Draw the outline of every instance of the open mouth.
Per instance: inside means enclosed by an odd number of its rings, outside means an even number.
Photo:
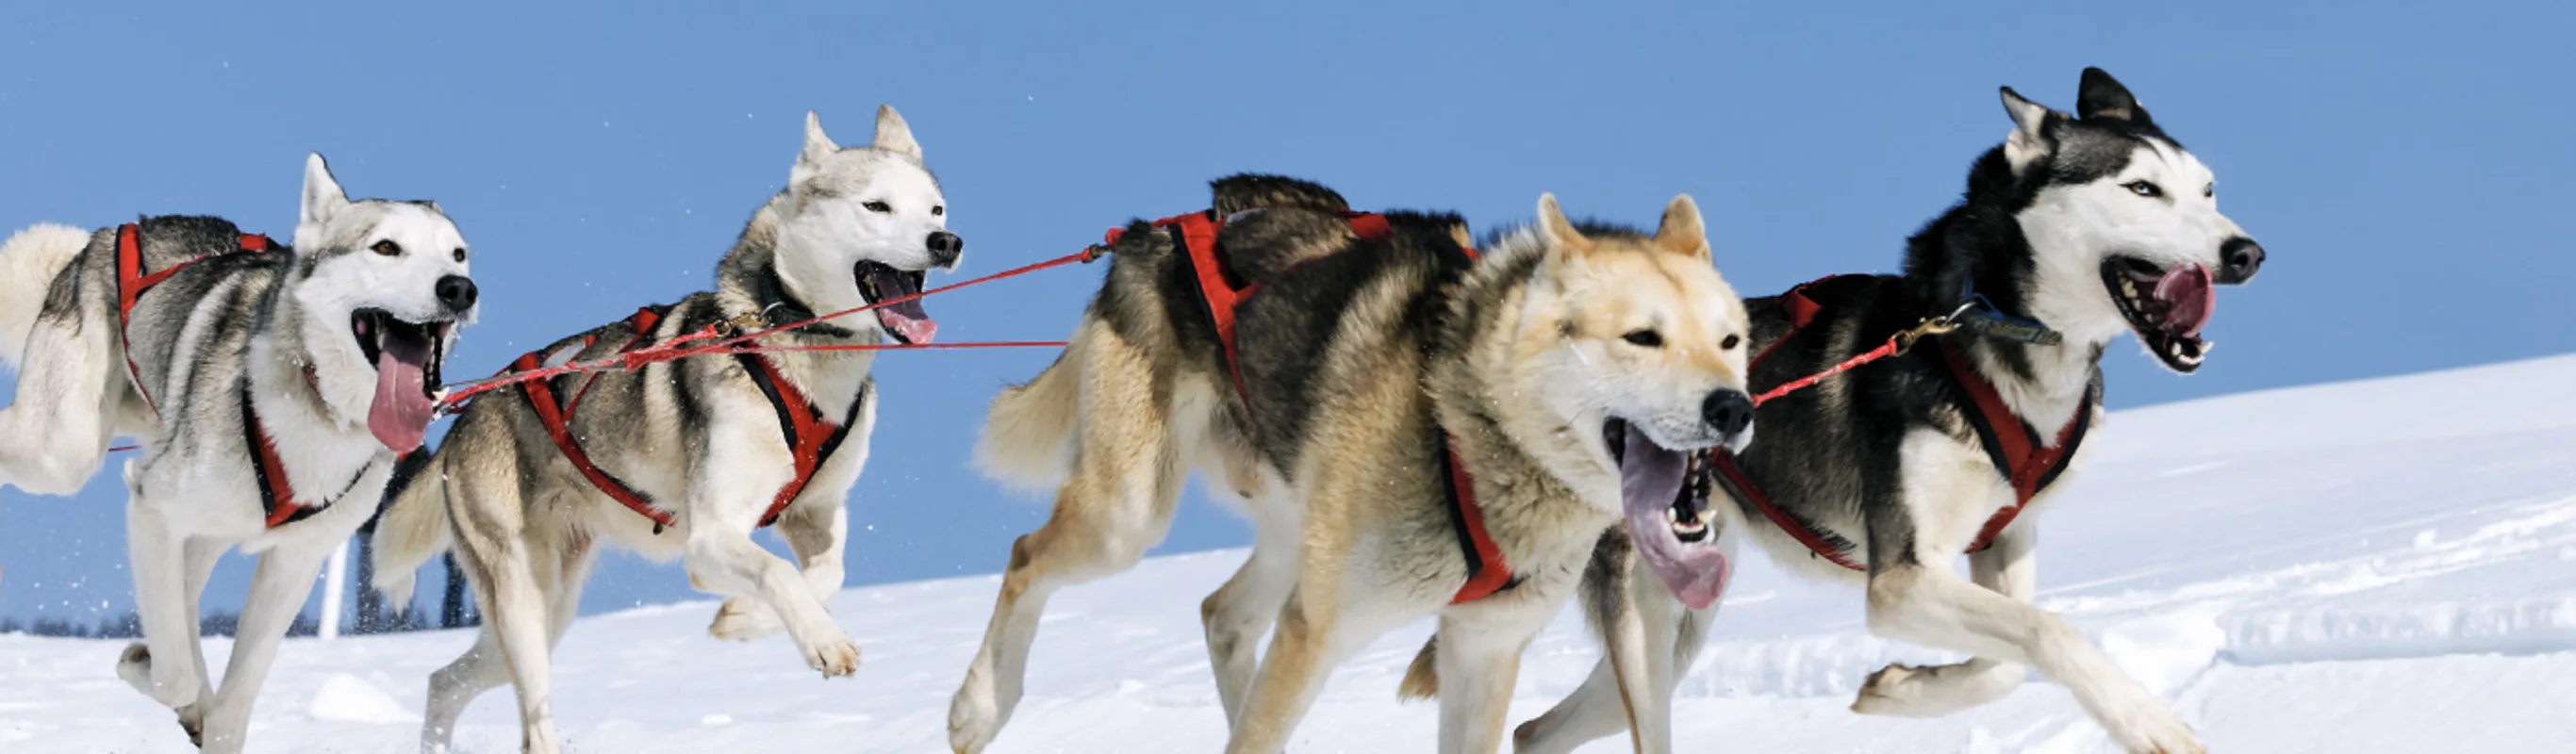
[[[2120,256],[2106,260],[2101,267],[2104,284],[2115,305],[2145,346],[2168,368],[2181,373],[2192,373],[2201,365],[2211,344],[2199,337],[2214,307],[2213,278],[2208,268],[2198,264],[2183,264],[2164,270],[2139,258]]]
[[[876,261],[861,261],[855,265],[853,274],[863,298],[871,305],[912,296],[922,291],[926,274],[922,271],[904,271]],[[879,306],[872,310],[877,316],[883,330],[900,344],[930,343],[938,326],[928,316],[917,298]]]
[[[1680,601],[1695,609],[1705,609],[1721,596],[1729,575],[1729,565],[1722,551],[1716,548],[1707,503],[1710,482],[1700,468],[1706,453],[1677,451],[1665,448],[1624,420],[1613,419],[1604,424],[1605,441],[1620,470],[1623,517],[1639,555]]]
[[[435,412],[444,348],[451,322],[416,323],[404,321],[381,309],[360,309],[351,315],[351,333],[366,359],[376,367],[377,381],[367,420],[370,431],[388,448],[399,455],[419,448]]]

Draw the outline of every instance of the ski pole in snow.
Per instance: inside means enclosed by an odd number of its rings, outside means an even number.
[[[343,595],[345,590],[349,543],[344,540],[332,553],[327,562],[323,597],[318,634],[322,640],[333,640],[338,636],[341,618]]]

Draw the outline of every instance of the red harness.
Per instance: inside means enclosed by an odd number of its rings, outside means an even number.
[[[238,234],[237,251],[190,258],[154,273],[144,273],[138,224],[128,223],[118,228],[116,252],[119,334],[132,383],[138,393],[158,415],[157,404],[146,390],[127,335],[132,311],[143,293],[196,263],[231,253],[264,253],[276,247],[266,235]],[[330,505],[330,500],[314,506],[300,505],[272,438],[258,420],[246,379],[239,393],[245,444],[254,459],[253,470],[261,496],[265,523],[271,528],[304,519]]]
[[[1261,281],[1252,281],[1238,287],[1227,280],[1217,253],[1217,239],[1224,222],[1210,211],[1200,211],[1153,221],[1152,226],[1166,229],[1184,250],[1218,338],[1231,379],[1248,408],[1236,342],[1236,309],[1260,288]],[[1485,525],[1470,476],[1459,461],[1453,438],[1444,434],[1440,439],[1441,477],[1455,533],[1468,564],[1469,580],[1452,598],[1451,604],[1470,602],[1509,588],[1518,582]],[[1358,239],[1375,242],[1391,235],[1392,227],[1384,216],[1373,213],[1343,213]],[[1113,246],[1124,236],[1125,228],[1114,228],[1105,234],[1105,244]],[[1474,250],[1461,247],[1471,262],[1478,257]]]
[[[766,357],[756,353],[735,353],[737,359],[777,412],[783,434],[792,454],[795,474],[779,491],[757,525],[770,526],[808,485],[814,475],[846,439],[851,426],[870,398],[866,387],[852,404],[848,416],[838,423],[827,419]],[[566,460],[600,491],[654,522],[656,535],[677,522],[674,515],[655,506],[651,497],[593,464],[568,425],[597,374],[584,374],[580,387],[570,392],[569,400],[561,400],[552,378],[519,383],[526,400]],[[645,344],[669,307],[644,307],[624,321],[635,333],[618,351],[628,353]],[[549,352],[542,350],[521,355],[504,373],[526,372],[543,368]],[[580,345],[562,349],[577,352],[595,344],[595,337],[586,337]]]
[[[1976,368],[1971,358],[1947,337],[1940,339],[1941,356],[1953,381],[1969,394],[1975,410],[1964,412],[1994,465],[2014,489],[2016,502],[1997,511],[1983,526],[1967,552],[1984,551],[2018,517],[2034,497],[2057,479],[2089,430],[2091,391],[2085,397],[2086,408],[2077,411],[2049,442],[2011,411],[1993,384]],[[1777,506],[1735,462],[1732,454],[1721,448],[1709,453],[1713,464],[1732,492],[1818,556],[1852,571],[1867,571],[1867,566],[1854,558],[1849,543],[1824,534]],[[1754,359],[1747,372],[1812,323],[1823,307],[1806,294],[1806,289],[1831,277],[1800,285],[1783,296],[1793,324],[1789,332]]]

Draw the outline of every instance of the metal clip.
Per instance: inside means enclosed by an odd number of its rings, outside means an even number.
[[[730,337],[765,327],[768,321],[764,314],[759,312],[745,312],[717,322],[721,337]]]
[[[1955,330],[1957,326],[1953,318],[1956,315],[1926,318],[1912,328],[1898,333],[1896,337],[1897,347],[1895,353],[1900,356],[1906,353],[1921,339],[1946,334]]]

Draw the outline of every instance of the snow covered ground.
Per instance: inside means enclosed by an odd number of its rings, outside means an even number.
[[[2073,616],[2134,673],[2167,692],[2217,752],[2576,752],[2576,399],[2576,356],[2432,374],[2244,395],[2116,413],[2104,428],[2097,462],[2043,522],[2042,603]],[[805,670],[783,638],[733,645],[704,635],[712,602],[648,608],[580,620],[555,658],[557,717],[575,751],[944,751],[945,708],[983,628],[997,580],[990,576],[853,589],[832,602],[836,615],[863,644],[866,663],[855,679],[824,682]],[[1886,662],[1939,656],[1866,636],[1856,591],[1789,578],[1755,556],[1741,569],[1706,658],[1686,682],[1677,716],[1685,752],[2095,752],[2109,747],[2060,687],[2037,680],[1989,707],[1934,722],[1860,717],[1844,710],[1860,679]],[[1243,556],[1226,551],[1151,560],[1132,573],[1058,596],[1036,648],[1028,697],[994,748],[999,752],[1216,751],[1224,733],[1201,644],[1196,605]],[[456,631],[289,643],[258,706],[253,751],[410,752],[428,673],[468,646],[472,636]],[[171,717],[112,676],[116,643],[0,635],[0,752],[188,751]],[[1424,751],[1435,738],[1431,708],[1394,704],[1393,687],[1428,625],[1392,634],[1341,670],[1299,735],[1298,751]],[[1545,709],[1589,672],[1594,652],[1578,621],[1567,615],[1529,653],[1512,715],[1516,723]],[[458,740],[467,752],[515,751],[515,710],[503,688],[470,710]],[[1616,738],[1585,751],[1627,751]]]

